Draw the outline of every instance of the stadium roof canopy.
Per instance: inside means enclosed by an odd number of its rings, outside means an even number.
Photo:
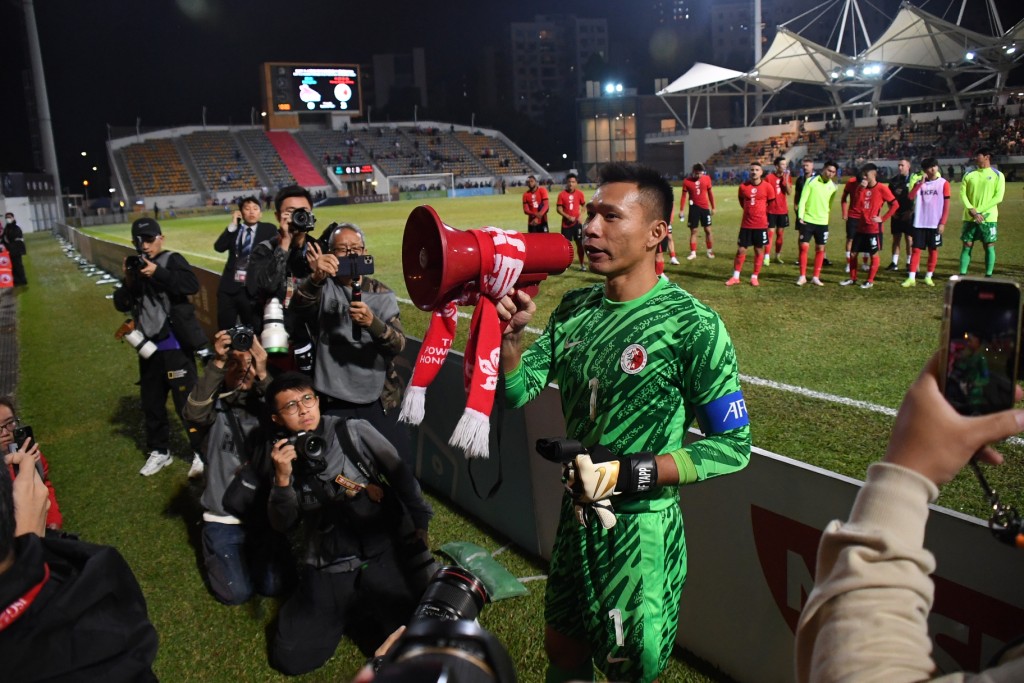
[[[770,96],[751,120],[756,120],[767,108],[773,96],[794,82],[821,86],[829,93],[836,108],[863,101],[868,96],[877,107],[883,86],[904,68],[930,71],[945,83],[949,95],[959,102],[960,95],[999,91],[1005,84],[1008,74],[1024,57],[1024,20],[999,36],[989,36],[966,29],[905,2],[889,27],[875,42],[855,56],[848,56],[816,43],[780,25],[770,48],[749,72],[739,72],[700,62],[656,94],[663,98],[667,95],[689,95],[696,96],[766,94]]]

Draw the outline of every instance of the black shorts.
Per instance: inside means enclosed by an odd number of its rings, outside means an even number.
[[[851,253],[863,253],[874,254],[878,252],[880,248],[880,235],[876,234],[858,233],[854,235],[851,249]]]
[[[582,240],[582,226],[579,222],[567,227],[563,226],[561,229],[561,235],[571,242],[580,241]]]
[[[738,247],[763,247],[768,243],[767,228],[758,229],[744,228],[739,229]]]
[[[546,221],[537,225],[532,225],[528,224],[528,233],[549,233],[548,223]]]
[[[846,218],[846,240],[852,240],[857,233],[857,227],[859,226],[861,219],[859,218]]]
[[[658,253],[668,253],[671,248],[671,242],[670,238],[667,234],[666,237],[659,243],[658,248]]]
[[[780,229],[788,227],[790,226],[788,214],[773,214],[769,213],[768,215],[769,229]]]
[[[893,218],[891,221],[891,234],[895,237],[901,235],[914,235],[914,229],[912,224],[912,220],[900,220]]]
[[[799,228],[799,243],[810,243],[812,236],[816,245],[823,246],[827,244],[829,233],[828,225],[820,225],[805,223],[803,224],[798,224]]]
[[[694,206],[690,206],[690,209],[687,224],[689,228],[694,229],[700,226],[706,227],[710,227],[712,223],[711,210]]]
[[[912,234],[912,244],[913,248],[926,249],[939,249],[942,245],[942,235],[937,229],[931,228],[914,228]]]

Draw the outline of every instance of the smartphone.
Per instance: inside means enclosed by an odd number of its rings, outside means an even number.
[[[15,429],[13,433],[13,441],[9,447],[12,453],[21,448],[29,438],[32,438],[34,443],[34,435],[31,426],[25,425]],[[35,466],[40,478],[45,480],[45,474],[41,460],[36,460]],[[18,464],[12,466],[16,475],[19,470]]]
[[[957,411],[966,415],[984,415],[1013,407],[1020,356],[1021,290],[1017,282],[991,278],[965,278],[951,282],[947,285],[942,328],[940,382],[944,396]]]

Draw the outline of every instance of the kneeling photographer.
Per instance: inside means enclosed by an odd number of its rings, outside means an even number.
[[[309,245],[307,256],[312,274],[300,283],[293,304],[295,310],[316,319],[317,335],[315,342],[314,386],[321,398],[323,414],[366,419],[389,439],[406,462],[413,465],[408,433],[396,422],[403,388],[393,361],[404,349],[406,340],[400,319],[396,294],[385,284],[371,277],[374,271],[374,259],[367,253],[364,233],[351,223],[331,224],[318,241]]]
[[[199,281],[185,258],[177,253],[164,250],[164,237],[157,220],[141,218],[132,223],[131,236],[138,253],[125,258],[123,286],[114,291],[113,300],[117,310],[131,313],[132,318],[117,333],[130,341],[139,353],[140,393],[145,422],[147,459],[139,474],[149,477],[172,463],[173,459],[169,451],[170,429],[166,408],[167,392],[171,393],[178,415],[183,410],[188,393],[195,384],[196,368],[193,353],[208,342],[198,322],[188,296],[199,291]],[[186,431],[193,451],[198,452],[198,440]],[[197,453],[191,460],[195,470],[201,465]]]
[[[360,638],[356,644],[373,646],[412,616],[421,586],[412,574],[421,568],[413,564],[433,565],[427,546],[427,527],[433,512],[416,481],[389,441],[365,420],[321,416],[318,399],[309,377],[289,371],[273,380],[266,391],[266,403],[272,420],[283,432],[270,449],[275,473],[267,510],[273,528],[284,533],[299,526],[304,537],[297,589],[281,607],[270,647],[270,665],[293,676],[316,669],[332,656],[343,635]]]
[[[291,555],[286,537],[270,528],[266,514],[272,468],[264,446],[266,439],[260,418],[263,413],[263,395],[271,380],[267,370],[267,355],[250,328],[240,327],[218,332],[214,340],[214,355],[188,399],[182,416],[203,435],[206,484],[200,499],[203,510],[202,550],[208,587],[212,595],[223,604],[236,605],[248,601],[255,592],[269,597],[281,594],[293,572]]]

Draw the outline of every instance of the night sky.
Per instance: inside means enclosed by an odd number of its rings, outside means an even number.
[[[608,65],[642,93],[650,93],[654,77],[674,78],[688,69],[692,60],[672,64],[654,64],[648,49],[654,22],[643,10],[654,5],[653,0],[587,0],[495,2],[457,0],[435,3],[292,0],[277,3],[266,0],[34,0],[63,185],[79,185],[85,176],[105,184],[107,177],[104,145],[108,126],[133,127],[138,116],[145,128],[200,124],[204,104],[209,125],[249,124],[251,107],[259,109],[259,64],[266,61],[369,63],[374,53],[406,52],[416,47],[425,48],[428,78],[450,88],[479,66],[483,45],[506,43],[510,21],[532,19],[534,14],[560,12],[586,17],[608,17],[611,42]],[[33,170],[28,121],[25,111],[23,73],[29,64],[20,1],[0,1],[0,26],[5,27],[0,44],[4,141],[0,148],[0,170]],[[1004,30],[1024,16],[1024,1],[999,0]],[[690,0],[697,20],[709,0]],[[931,1],[924,8],[939,13],[951,4]],[[899,0],[874,0],[873,5],[898,8]],[[970,0],[973,13],[977,14],[982,1]],[[99,164],[100,172],[91,174],[91,165]]]

